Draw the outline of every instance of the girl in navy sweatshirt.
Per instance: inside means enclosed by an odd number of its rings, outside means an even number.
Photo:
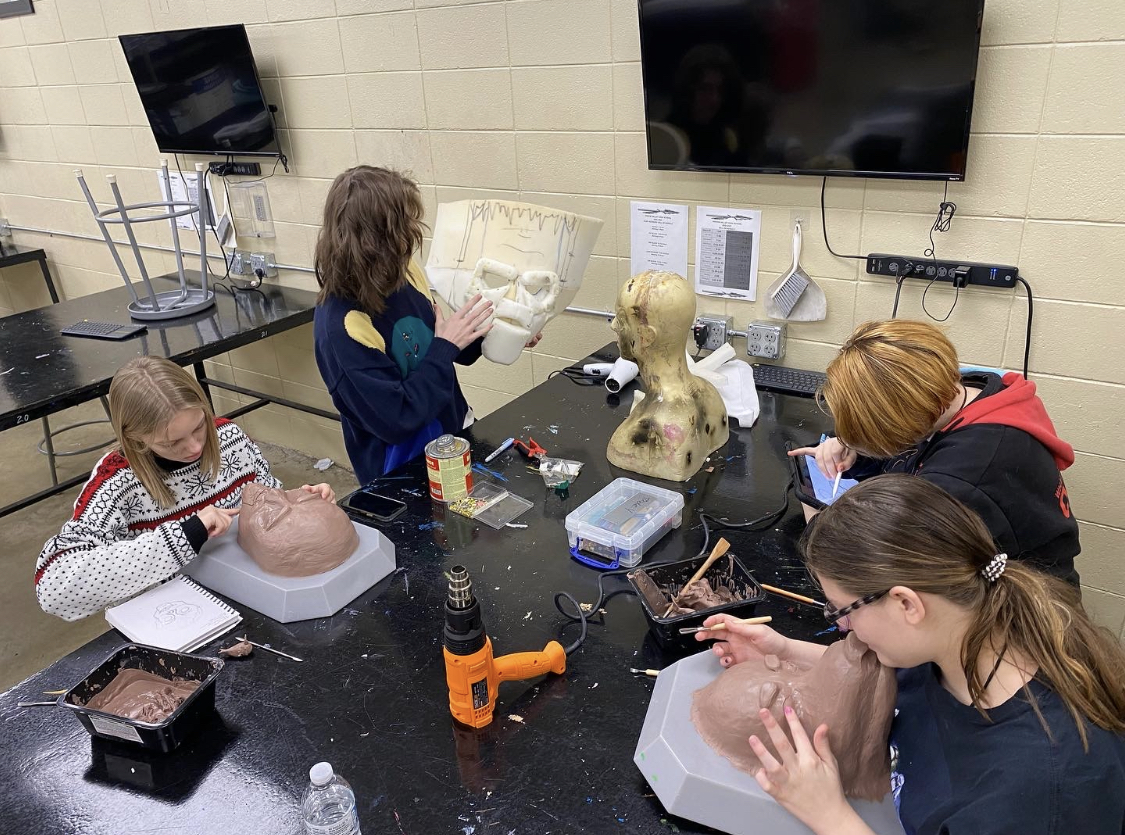
[[[422,243],[424,229],[422,200],[416,184],[395,171],[361,165],[339,174],[329,190],[314,258],[321,289],[314,318],[315,353],[318,367],[341,418],[346,448],[361,485],[420,455],[427,443],[443,434],[458,432],[471,422],[471,412],[460,389],[453,363],[471,364],[480,357],[480,340],[491,327],[492,305],[478,295],[446,319],[435,304],[422,271],[412,258]]]

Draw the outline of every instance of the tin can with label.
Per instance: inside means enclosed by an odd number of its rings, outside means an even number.
[[[471,464],[470,444],[464,439],[446,433],[425,446],[426,465],[431,498],[446,503],[465,497],[472,491],[473,483]]]

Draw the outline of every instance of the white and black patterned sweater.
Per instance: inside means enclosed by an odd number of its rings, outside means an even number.
[[[192,560],[207,537],[205,528],[195,513],[207,504],[226,509],[240,506],[243,485],[253,481],[273,487],[281,487],[258,448],[236,424],[224,419],[215,419],[220,449],[220,471],[217,479],[210,482],[197,461],[166,473],[165,479],[175,498],[173,508],[161,508],[146,490],[120,452],[110,452],[99,461],[76,502],[72,519],[46,545],[38,558],[35,579],[38,600],[43,610],[70,622],[85,617],[171,577]]]

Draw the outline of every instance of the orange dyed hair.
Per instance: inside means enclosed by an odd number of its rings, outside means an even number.
[[[827,368],[827,378],[820,393],[822,401],[834,418],[837,437],[847,446],[871,456],[886,458],[901,454],[929,435],[935,423],[956,397],[960,380],[959,364],[955,348],[941,330],[928,323],[909,320],[886,320],[864,323],[856,329]]]

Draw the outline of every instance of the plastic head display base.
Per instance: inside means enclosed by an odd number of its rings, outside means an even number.
[[[700,737],[690,716],[695,692],[711,683],[723,670],[715,654],[705,651],[684,659],[662,670],[658,676],[633,760],[668,813],[734,835],[812,835],[811,831],[763,791],[751,775],[736,768]],[[888,795],[879,803],[848,799],[851,806],[877,835],[903,835],[888,787]]]
[[[286,623],[334,615],[396,569],[395,545],[377,529],[355,524],[360,543],[348,559],[329,571],[305,577],[285,577],[267,573],[238,544],[237,518],[227,533],[204,544],[199,556],[182,571],[207,588],[282,623]]]

